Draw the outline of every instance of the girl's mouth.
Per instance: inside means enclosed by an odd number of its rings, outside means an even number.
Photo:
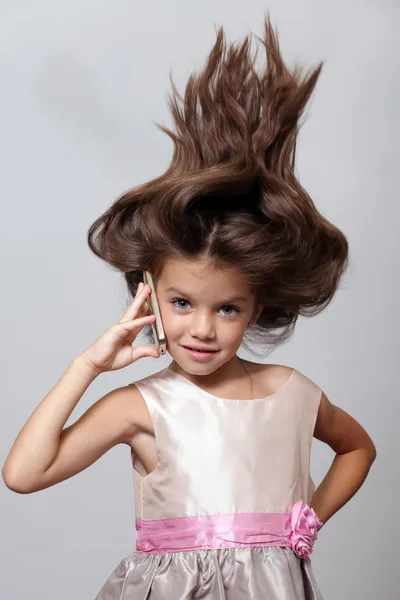
[[[192,359],[201,360],[205,360],[210,358],[218,352],[218,350],[209,351],[205,350],[196,350],[192,348],[184,346],[184,348],[188,353],[191,357]]]
[[[185,348],[195,352],[216,352],[216,350],[201,349],[189,347],[185,346]]]

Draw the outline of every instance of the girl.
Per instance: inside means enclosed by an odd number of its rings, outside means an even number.
[[[202,72],[189,78],[183,100],[174,86],[170,104],[177,131],[162,128],[175,142],[172,162],[164,175],[121,196],[88,230],[88,244],[94,253],[122,272],[134,299],[121,318],[76,359],[30,417],[16,439],[2,470],[6,486],[18,493],[35,493],[85,470],[116,444],[127,444],[132,453],[137,533],[136,550],[122,560],[97,594],[97,600],[186,600],[190,598],[244,600],[322,599],[312,572],[310,555],[319,530],[361,487],[376,456],[375,447],[366,431],[348,414],[331,403],[317,384],[295,369],[285,366],[244,361],[236,355],[243,341],[273,346],[291,337],[298,316],[320,313],[333,298],[348,262],[348,244],[344,235],[320,214],[294,175],[295,144],[301,116],[319,77],[322,64],[304,76],[298,68],[290,70],[281,57],[278,40],[268,15],[263,42],[267,59],[265,69],[256,72],[248,37],[239,45],[226,46],[222,27]],[[142,358],[160,356],[152,345],[131,346],[142,329],[149,338],[155,318],[145,306],[151,289],[140,282],[145,269],[153,275],[171,364],[163,370],[105,394],[70,427],[64,425],[91,382],[102,373],[122,369]],[[336,453],[332,466],[316,490],[308,470],[312,436],[328,444]]]

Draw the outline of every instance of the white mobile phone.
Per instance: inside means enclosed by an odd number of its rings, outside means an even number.
[[[151,323],[152,329],[158,350],[161,356],[166,354],[166,340],[162,323],[160,311],[155,289],[154,281],[149,271],[143,271],[143,282],[149,285],[151,289],[150,297],[147,297],[146,301],[148,306],[151,311],[156,317],[155,322]]]

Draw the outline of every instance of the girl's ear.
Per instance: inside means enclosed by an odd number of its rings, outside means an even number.
[[[262,304],[257,304],[254,312],[252,316],[251,321],[252,323],[256,323],[256,322],[264,307],[264,305]]]

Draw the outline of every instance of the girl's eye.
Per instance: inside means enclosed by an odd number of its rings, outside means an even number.
[[[187,302],[186,300],[182,299],[176,299],[172,301],[172,304],[175,304],[179,302],[183,302],[183,303]],[[179,306],[179,308],[183,308],[185,307]]]
[[[182,298],[177,298],[172,301],[172,304],[180,303],[184,303],[188,304],[188,301]],[[241,312],[235,307],[230,305],[226,305],[221,308],[227,308],[232,309],[237,313]],[[179,305],[181,306],[177,306],[177,307],[183,310],[187,307]],[[228,313],[230,314],[224,313],[228,315],[226,316],[230,316],[235,313]]]
[[[222,308],[225,308],[232,309],[237,313],[240,311],[235,307],[228,305],[227,305]],[[231,313],[227,316],[229,316],[234,313]]]

